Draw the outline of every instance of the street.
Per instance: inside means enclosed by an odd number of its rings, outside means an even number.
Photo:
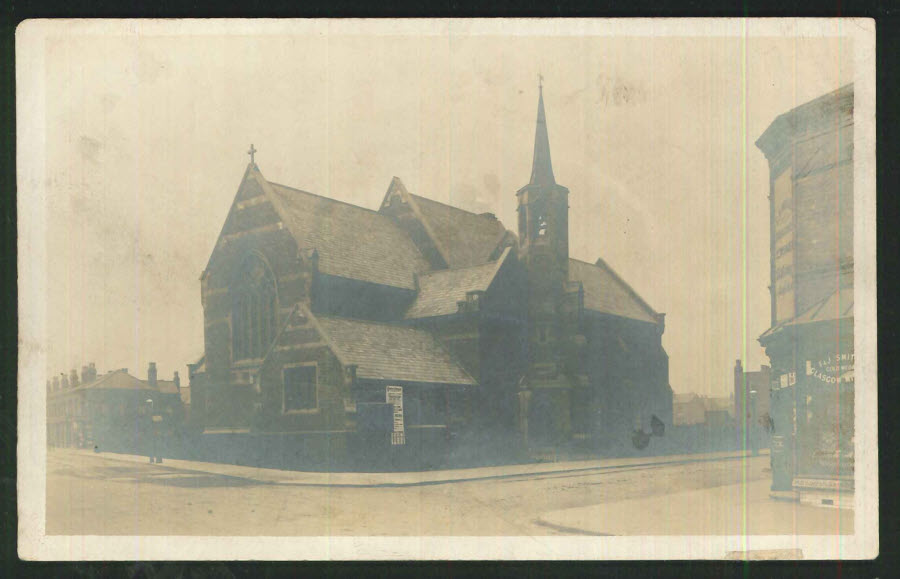
[[[539,472],[498,478],[401,487],[278,485],[245,476],[221,474],[231,468],[243,474],[248,470],[224,465],[215,473],[168,463],[158,465],[67,450],[53,450],[48,454],[47,535],[210,535],[273,536],[378,535],[499,536],[638,534],[700,534],[690,513],[697,510],[688,503],[666,511],[680,520],[665,520],[658,503],[677,496],[703,503],[706,491],[726,504],[706,506],[706,510],[727,511],[735,522],[748,510],[732,502],[753,493],[754,510],[768,513],[759,533],[822,533],[838,524],[840,533],[852,532],[852,510],[807,507],[768,498],[768,456],[654,464],[623,465],[582,472]],[[732,527],[710,523],[709,533],[733,532]],[[739,527],[753,533],[753,525]],[[499,473],[511,467],[495,467]]]

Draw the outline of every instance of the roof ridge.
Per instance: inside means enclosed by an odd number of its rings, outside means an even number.
[[[375,210],[338,199],[299,189],[271,181],[265,179],[269,184],[286,189],[315,197],[332,202],[337,203],[387,218],[387,216]]]
[[[599,258],[592,266],[600,268],[598,264],[602,262],[606,270],[615,278],[617,282],[625,288],[627,292],[631,294],[653,317],[658,318],[659,313],[642,298],[631,285],[626,282],[603,258]]]
[[[502,253],[501,256],[494,260],[490,260],[479,264],[472,265],[454,268],[450,268],[435,270],[419,274],[419,278],[434,275],[447,273],[490,266],[495,265],[502,260]]]
[[[410,196],[443,206],[475,216],[490,220],[499,222],[499,220],[493,212],[488,212],[494,217],[484,214],[487,212],[477,213],[460,207],[419,195],[409,193]]]
[[[132,375],[123,368],[118,368],[120,369],[111,370],[99,376],[95,380],[86,383],[82,383],[75,387],[68,390],[69,391],[73,391],[91,388],[107,381],[108,379],[117,374],[123,374],[131,379],[140,383],[149,385],[149,382]]]
[[[596,263],[589,262],[584,260],[571,257],[569,257],[570,262],[571,261],[576,261],[586,265],[596,266]]]
[[[512,252],[512,247],[506,247],[498,258],[498,259],[493,262],[494,266],[487,288],[485,288],[485,291],[489,291],[491,287],[497,278],[500,269],[504,264],[509,256]]]
[[[398,328],[403,329],[419,330],[421,328],[416,328],[408,325],[405,320],[391,321],[380,321],[342,316],[328,315],[321,315],[316,315],[317,319],[344,321],[358,323]]]

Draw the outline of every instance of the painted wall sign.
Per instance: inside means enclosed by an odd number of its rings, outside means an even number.
[[[386,402],[393,405],[393,430],[391,434],[391,441],[392,445],[401,445],[405,444],[404,418],[403,411],[403,390],[401,386],[386,386]]]
[[[791,171],[786,170],[775,180],[773,186],[774,208],[774,277],[773,282],[775,290],[775,311],[776,323],[791,319],[795,316],[795,268],[794,201],[792,187]]]
[[[806,365],[806,376],[827,384],[854,384],[854,354],[851,352],[832,355],[817,361],[807,360]]]

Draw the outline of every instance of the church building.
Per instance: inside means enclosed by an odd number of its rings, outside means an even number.
[[[376,453],[380,443],[392,453],[415,452],[438,456],[458,441],[498,441],[531,451],[573,445],[599,450],[614,440],[629,440],[635,430],[648,430],[653,416],[671,425],[673,395],[668,383],[668,357],[661,344],[665,315],[655,311],[602,258],[590,263],[569,256],[568,219],[570,201],[577,207],[578,197],[556,182],[551,161],[548,131],[541,89],[530,180],[517,192],[518,232],[509,231],[492,213],[476,214],[412,193],[394,176],[378,209],[364,208],[267,181],[252,156],[201,280],[205,341],[204,371],[192,377],[192,416],[202,424],[204,436],[255,441],[262,448],[275,439],[284,458],[306,464]]]

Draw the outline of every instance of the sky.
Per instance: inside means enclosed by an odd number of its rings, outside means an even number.
[[[670,357],[670,383],[674,391],[728,396],[737,357],[751,370],[768,362],[756,339],[769,327],[769,267],[768,164],[754,142],[778,115],[853,80],[852,45],[841,38],[638,37],[541,34],[471,35],[462,27],[432,33],[352,34],[299,27],[296,33],[260,34],[54,34],[45,43],[46,82],[47,370],[50,376],[94,361],[101,372],[124,367],[142,379],[151,360],[167,380],[203,355],[203,325],[199,281],[248,162],[247,149],[254,143],[259,170],[271,181],[376,209],[394,175],[413,193],[478,212],[491,211],[510,229],[515,229],[515,192],[529,180],[540,73],[542,77],[555,180],[570,189],[570,255],[591,262],[602,256],[656,311],[667,313],[663,345]]]

